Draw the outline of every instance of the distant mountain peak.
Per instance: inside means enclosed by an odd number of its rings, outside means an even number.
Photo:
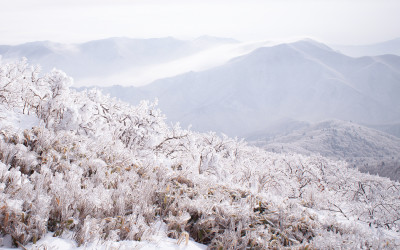
[[[263,58],[267,58],[276,60],[279,58],[288,60],[288,58],[295,58],[314,57],[319,57],[328,53],[334,52],[331,48],[324,44],[320,42],[310,39],[304,39],[293,42],[278,44],[277,45],[260,47],[245,55],[231,59],[229,62],[231,63],[236,62],[242,60],[263,60]]]
[[[324,50],[333,51],[332,48],[331,48],[325,44],[316,40],[310,38],[307,38],[303,39],[293,43],[290,44],[300,46],[308,45],[306,46],[312,46],[316,48],[322,49]]]

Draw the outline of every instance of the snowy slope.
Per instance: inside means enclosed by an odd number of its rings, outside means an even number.
[[[323,44],[310,40],[303,40],[293,43],[259,48],[250,53],[232,60],[222,66],[199,72],[191,72],[178,76],[160,80],[139,88],[129,88],[113,87],[105,89],[106,92],[132,103],[136,103],[141,99],[159,99],[159,104],[170,120],[175,122],[179,121],[184,126],[192,124],[194,129],[201,131],[218,131],[234,136],[247,136],[264,131],[277,121],[288,119],[313,122],[328,119],[350,120],[367,124],[378,124],[396,121],[400,118],[400,56],[388,56],[352,58],[336,52]]]
[[[350,163],[351,166],[358,167],[363,171],[377,174],[388,177],[395,180],[400,180],[400,138],[384,133],[380,131],[353,123],[335,120],[337,121],[326,121],[295,130],[289,134],[261,140],[253,141],[254,144],[272,152],[295,152],[307,155],[319,154],[326,157],[345,160]]]
[[[286,135],[264,140],[259,140],[260,145],[264,143],[264,148],[273,151],[296,152],[308,155],[318,153],[325,156],[341,158],[356,157],[376,157],[391,156],[395,155],[399,156],[400,148],[400,138],[354,123],[336,120],[334,121],[327,121],[314,124],[294,131]]]

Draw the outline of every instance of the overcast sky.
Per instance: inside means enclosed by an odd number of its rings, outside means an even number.
[[[242,41],[259,40],[275,40],[302,37],[310,37],[327,43],[342,44],[366,44],[378,42],[400,37],[400,0],[241,0],[132,0],[0,0],[0,44],[15,44],[40,40],[49,40],[59,42],[79,42],[109,37],[122,36],[136,38],[145,38],[171,36],[183,39],[188,39],[203,35],[208,35],[235,38]]]

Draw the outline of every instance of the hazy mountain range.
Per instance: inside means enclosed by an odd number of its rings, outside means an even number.
[[[179,121],[184,127],[192,123],[194,130],[223,132],[229,135],[247,137],[256,134],[268,133],[269,128],[280,121],[300,121],[315,122],[328,119],[337,119],[372,125],[399,122],[400,116],[400,57],[391,55],[355,58],[343,55],[320,43],[310,40],[303,40],[297,42],[256,49],[250,53],[233,59],[224,65],[200,72],[191,72],[170,78],[158,80],[146,86],[124,88],[117,86],[103,89],[104,91],[134,104],[141,99],[151,99],[158,98],[160,107],[170,120],[175,122]]]
[[[91,41],[79,44],[65,44],[48,41],[39,41],[16,45],[0,45],[0,54],[4,61],[13,60],[26,56],[32,64],[40,64],[45,72],[55,68],[61,69],[74,78],[76,86],[109,86],[113,85],[136,86],[146,84],[158,79],[174,76],[190,71],[200,71],[221,65],[234,57],[246,54],[259,47],[276,45],[283,42],[262,41],[245,43],[229,38],[207,36],[203,36],[192,40],[181,40],[170,37],[143,39],[134,39],[123,37],[117,37]],[[400,55],[400,38],[376,44],[357,46],[331,45],[334,50],[347,55],[356,57],[389,54]]]
[[[370,56],[374,56],[388,54],[392,54],[400,56],[400,38],[396,38],[391,40],[379,43],[374,44],[362,45],[355,46],[353,45],[331,45],[333,48],[347,55],[355,57]]]
[[[14,60],[26,56],[31,64],[40,64],[44,71],[48,71],[54,68],[61,69],[74,78],[75,82],[82,84],[96,85],[105,83],[102,79],[107,78],[109,82],[108,85],[115,84],[123,84],[119,80],[134,83],[133,76],[140,73],[145,68],[151,65],[157,65],[187,57],[209,49],[223,45],[239,43],[236,40],[227,38],[220,38],[205,36],[189,41],[181,40],[170,37],[146,39],[135,39],[120,37],[91,41],[80,44],[64,44],[47,41],[41,41],[12,46],[8,45],[0,45],[0,54],[4,60]],[[126,78],[116,77],[119,74],[124,74]]]

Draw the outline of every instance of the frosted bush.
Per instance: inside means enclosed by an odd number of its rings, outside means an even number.
[[[11,236],[15,245],[35,242],[50,231],[57,237],[71,231],[78,244],[102,240],[143,240],[157,230],[157,221],[166,222],[169,237],[184,239],[188,235],[196,241],[207,244],[212,248],[234,249],[253,248],[259,249],[284,247],[329,249],[334,248],[399,248],[400,204],[400,184],[388,179],[361,173],[347,167],[344,162],[333,161],[322,157],[293,154],[276,154],[246,145],[245,141],[209,133],[203,134],[184,129],[178,125],[168,126],[156,104],[144,101],[137,106],[132,106],[103,95],[97,90],[78,92],[68,88],[72,80],[59,70],[41,76],[37,67],[31,67],[24,61],[0,66],[0,105],[5,109],[37,117],[40,121],[33,127],[23,131],[17,127],[3,126],[6,117],[0,118],[0,237]]]

